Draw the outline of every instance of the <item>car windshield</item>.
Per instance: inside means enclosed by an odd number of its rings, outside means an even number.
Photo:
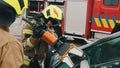
[[[120,37],[113,39],[105,42],[97,45],[89,49],[88,49],[87,53],[89,57],[90,64],[93,64],[91,65],[96,64],[107,62],[109,61],[120,57],[120,50],[119,52],[120,48]]]

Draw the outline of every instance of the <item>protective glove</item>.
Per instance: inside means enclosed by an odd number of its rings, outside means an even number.
[[[41,68],[39,64],[38,59],[35,57],[30,61],[29,68]]]
[[[35,38],[40,38],[44,32],[45,31],[45,27],[43,25],[39,24],[33,24],[32,29],[33,29],[33,33],[32,37]]]
[[[28,20],[24,18],[21,19],[25,21],[28,23],[30,23],[28,24],[32,27],[33,33],[32,37],[35,38],[40,38],[46,29],[47,25],[46,27],[46,24],[41,24],[40,21],[36,21],[35,23],[32,23]]]

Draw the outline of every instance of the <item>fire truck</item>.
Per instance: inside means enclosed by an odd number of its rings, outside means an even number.
[[[94,39],[99,39],[107,36],[111,34],[112,31],[115,26],[115,24],[120,22],[119,20],[120,18],[119,16],[120,12],[119,13],[120,7],[120,1],[118,0],[29,0],[29,3],[28,16],[34,15],[34,14],[38,13],[47,6],[51,4],[57,5],[63,10],[64,16],[64,20],[62,24],[62,34],[67,37],[77,38]]]
[[[119,18],[120,12],[120,1],[118,0],[64,0],[64,23],[62,27],[63,31],[63,32],[65,36],[78,37],[78,38],[83,37],[87,39],[93,38],[94,39],[99,39],[107,36],[110,35],[115,26],[116,23],[120,23],[120,16]]]

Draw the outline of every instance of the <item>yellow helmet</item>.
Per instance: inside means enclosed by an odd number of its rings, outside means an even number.
[[[18,15],[23,14],[21,13],[25,10],[24,9],[28,7],[28,0],[0,0],[0,7],[4,5],[4,6],[8,6],[13,8]],[[3,10],[4,10],[4,9],[3,8]]]
[[[58,7],[54,5],[49,5],[49,6],[45,8],[42,12],[45,18],[47,19],[51,18],[59,20],[62,20],[63,19],[63,15],[62,10]]]

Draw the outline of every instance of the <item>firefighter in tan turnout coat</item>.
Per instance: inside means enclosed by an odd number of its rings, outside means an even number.
[[[43,64],[46,57],[46,53],[47,53],[49,48],[47,43],[38,36],[40,35],[35,34],[37,35],[34,35],[34,31],[32,30],[32,26],[27,23],[23,26],[23,28],[22,32],[23,32],[22,38],[22,42],[25,43],[24,48],[25,46],[24,52],[25,50],[25,56],[24,65],[27,67],[32,68],[30,67],[31,61],[33,58],[37,59],[37,61],[39,65],[38,67],[42,68],[43,66],[44,68],[44,64]],[[60,25],[63,18],[61,8],[60,10],[57,6],[51,5],[47,7],[43,10],[43,11],[32,19],[31,18],[31,22],[35,24],[36,22],[40,22],[42,25],[46,25],[45,28],[45,29],[57,37],[57,34],[55,32],[54,27]],[[36,38],[31,38],[34,37]],[[37,38],[39,39],[34,39]]]

